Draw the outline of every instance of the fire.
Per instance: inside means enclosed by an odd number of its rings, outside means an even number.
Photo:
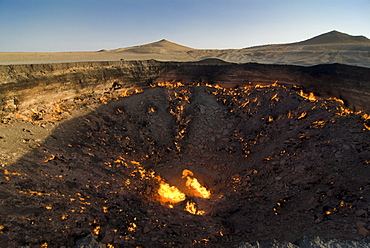
[[[130,226],[128,227],[128,231],[133,232],[135,232],[137,228],[137,225],[134,223],[130,223]]]
[[[186,86],[184,84],[180,82],[175,82],[175,81],[173,82],[159,82],[156,84],[152,84],[151,87],[164,87],[172,89],[178,87]]]
[[[210,191],[200,184],[198,180],[194,177],[193,178],[194,174],[192,171],[185,169],[182,173],[182,178],[186,178],[187,179],[186,184],[187,187],[195,190],[197,194],[197,196],[207,199],[210,198],[211,194]]]
[[[328,100],[335,101],[341,103],[343,105],[344,105],[344,101],[341,99],[335,97],[332,97],[327,99]]]
[[[55,155],[53,153],[50,157],[45,159],[44,161],[45,163],[55,159]]]
[[[158,190],[158,194],[160,195],[161,199],[161,201],[165,202],[169,202],[173,204],[176,203],[178,203],[184,201],[186,197],[184,193],[183,193],[175,186],[171,186],[163,181],[161,181],[160,184],[160,186]]]
[[[93,233],[97,235],[99,235],[101,230],[101,227],[100,226],[96,226],[93,230]]]
[[[299,95],[303,98],[312,102],[316,102],[317,100],[317,99],[313,92],[311,92],[308,94],[304,93],[303,90],[300,90],[298,94]]]
[[[159,194],[159,201],[166,205],[170,208],[174,208],[174,204],[182,202],[186,200],[187,196],[175,186],[172,186],[164,181],[160,176],[156,177],[159,183],[158,196]],[[194,173],[192,171],[185,169],[182,173],[182,178],[186,178],[186,186],[194,192],[192,195],[196,197],[199,197],[207,199],[210,198],[211,194],[210,191],[200,184],[198,180],[194,177]],[[206,212],[198,209],[196,202],[192,201],[186,201],[186,205],[184,210],[192,214],[197,215],[202,215]]]
[[[195,202],[188,201],[186,204],[185,208],[184,210],[192,214],[197,215],[201,215],[205,214],[205,211],[200,210],[199,211]]]
[[[370,120],[370,114],[365,113],[365,114],[362,115],[362,119],[365,121]],[[370,126],[368,125],[364,122],[363,124],[366,129],[369,130],[370,130]]]
[[[300,116],[297,118],[300,119],[304,118],[307,114],[307,112],[302,112]]]

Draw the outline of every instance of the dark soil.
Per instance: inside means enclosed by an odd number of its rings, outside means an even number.
[[[3,167],[0,188],[0,242],[5,247],[29,246],[34,247],[72,247],[81,239],[92,234],[99,242],[117,247],[215,247],[236,246],[241,243],[265,239],[275,239],[292,242],[306,235],[317,235],[323,238],[358,240],[369,234],[370,186],[370,125],[364,113],[353,113],[335,100],[308,100],[298,95],[299,89],[273,85],[265,87],[252,86],[227,89],[202,85],[185,86],[178,83],[149,88],[142,92],[108,101],[89,113],[63,122],[51,121],[41,113],[33,119],[14,119],[3,125],[0,135],[1,149],[12,145],[13,137],[21,137],[30,151],[15,162]],[[159,176],[169,184],[177,187],[187,195],[187,199],[171,208],[158,200]],[[184,169],[191,170],[196,178],[213,193],[210,199],[196,198],[186,186],[181,174]],[[95,101],[87,98],[64,101],[64,110],[74,105],[77,112],[84,109],[83,101]],[[199,210],[205,211],[205,215],[193,215],[183,210],[187,201],[195,202]],[[41,129],[51,133],[44,141]],[[61,121],[66,113],[60,110]]]

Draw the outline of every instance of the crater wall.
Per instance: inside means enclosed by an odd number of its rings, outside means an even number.
[[[201,83],[218,84],[224,87],[234,87],[246,85],[265,84],[271,84],[275,82],[291,87],[300,86],[306,91],[312,91],[323,97],[336,97],[342,99],[346,105],[354,110],[370,110],[370,68],[365,68],[336,64],[307,67],[283,65],[243,64],[235,64],[213,59],[196,62],[159,62],[154,60],[142,61],[83,62],[67,63],[16,65],[0,65],[0,118],[4,118],[13,113],[32,108],[41,104],[49,104],[59,102],[68,99],[100,96],[125,88],[136,87],[143,88],[160,81],[180,81],[184,83]]]

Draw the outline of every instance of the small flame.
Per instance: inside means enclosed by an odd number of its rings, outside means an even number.
[[[370,120],[370,114],[365,113],[365,114],[362,115],[362,119],[365,121]],[[363,124],[366,129],[369,130],[370,130],[370,126],[368,125],[364,122]]]
[[[343,106],[344,102],[342,99],[340,99],[335,97],[332,97],[327,99],[328,100],[335,101],[341,103]]]
[[[206,189],[206,187],[202,186],[199,182],[194,176],[194,174],[192,171],[185,169],[182,173],[182,177],[187,179],[186,184],[187,187],[190,188],[194,189],[197,193],[197,196],[207,199],[210,198],[211,194],[209,190]]]
[[[307,112],[302,112],[300,116],[297,118],[300,119],[304,118],[307,114]]]
[[[195,202],[188,201],[186,204],[185,208],[184,210],[192,214],[197,215],[201,215],[205,214],[205,211],[199,210],[198,209],[198,208]]]
[[[317,99],[313,92],[311,92],[307,94],[302,91],[304,90],[300,90],[298,94],[299,95],[303,98],[312,102],[316,102],[317,100]]]
[[[55,159],[55,155],[53,153],[50,157],[45,159],[44,161],[45,163]]]
[[[130,223],[130,226],[128,227],[128,231],[133,232],[135,232],[137,228],[137,225],[134,223]]]
[[[171,186],[163,181],[161,181],[160,184],[160,186],[158,190],[158,194],[160,195],[162,201],[165,202],[169,202],[173,204],[178,203],[185,200],[186,197],[184,193],[183,193],[175,186]]]
[[[164,87],[172,89],[178,87],[183,87],[184,85],[184,84],[180,82],[175,82],[175,81],[173,82],[159,82],[156,84],[150,85],[153,87]]]
[[[99,235],[101,228],[100,226],[96,226],[93,230],[94,234]]]

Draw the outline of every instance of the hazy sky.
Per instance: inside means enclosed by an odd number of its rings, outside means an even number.
[[[194,48],[241,48],[256,45],[294,42],[304,40],[332,30],[336,30],[353,35],[364,35],[370,39],[370,0],[0,0],[0,51],[87,51],[125,47],[153,42],[164,38],[171,41]]]

